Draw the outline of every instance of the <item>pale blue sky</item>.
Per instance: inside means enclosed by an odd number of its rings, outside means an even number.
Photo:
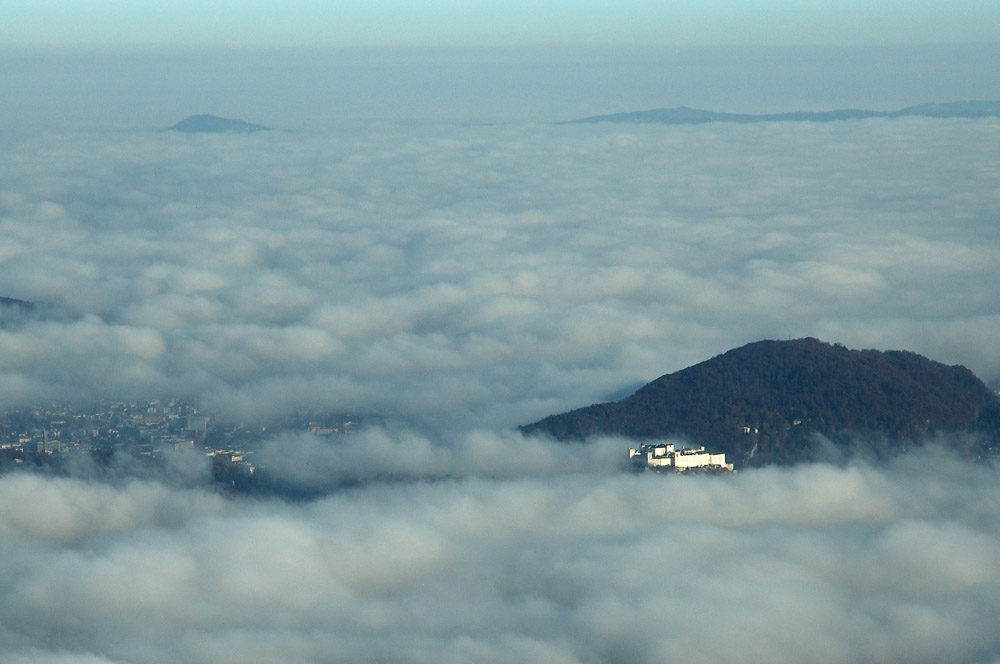
[[[182,0],[160,1],[110,0],[0,0],[0,44],[19,45],[308,46],[400,45],[623,44],[675,45],[696,44],[883,44],[996,43],[1000,38],[1000,4],[996,0],[910,1],[829,0],[807,2],[800,0],[621,0],[614,2],[552,0],[529,2],[522,0],[359,0],[336,2],[313,0]]]

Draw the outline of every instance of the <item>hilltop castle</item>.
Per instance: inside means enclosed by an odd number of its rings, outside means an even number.
[[[629,459],[632,466],[638,469],[652,468],[657,469],[668,467],[680,472],[690,469],[705,469],[734,471],[733,463],[726,464],[725,453],[715,454],[708,453],[703,446],[696,449],[682,447],[678,451],[673,444],[649,444],[643,443],[637,448],[629,448]]]

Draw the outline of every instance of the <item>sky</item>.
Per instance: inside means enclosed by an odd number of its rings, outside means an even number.
[[[969,369],[999,387],[1000,121],[920,118],[701,126],[557,124],[581,116],[684,105],[720,111],[769,112],[856,107],[889,110],[930,101],[1000,98],[995,6],[985,3],[893,5],[728,3],[724,20],[684,5],[542,5],[345,4],[332,11],[316,3],[186,5],[0,3],[0,278],[0,295],[35,302],[32,312],[0,308],[0,408],[106,399],[183,398],[223,421],[260,421],[305,408],[380,414],[379,423],[336,438],[280,431],[266,438],[258,461],[315,500],[235,499],[211,489],[208,458],[188,450],[166,456],[164,476],[98,476],[81,463],[62,478],[22,472],[0,475],[0,660],[17,664],[156,664],[170,662],[659,662],[665,650],[692,662],[997,662],[1000,639],[993,625],[1000,606],[1000,486],[995,467],[948,455],[949,437],[885,465],[860,459],[744,470],[718,478],[621,473],[629,441],[607,437],[572,446],[520,435],[516,425],[627,393],[648,381],[752,341],[810,336],[856,348],[905,349]],[[248,135],[190,135],[160,131],[196,112],[238,118],[277,129]]]
[[[434,0],[423,2],[397,0],[330,2],[306,0],[198,3],[186,0],[135,3],[104,0],[43,1],[28,3],[6,0],[0,3],[5,19],[0,31],[0,43],[53,45],[270,46],[399,46],[566,44],[662,45],[805,44],[940,44],[996,42],[1000,20],[1000,7],[983,0],[959,0],[955,2],[863,2],[844,0],[787,1],[713,0],[709,2],[630,0],[622,2],[522,2]]]

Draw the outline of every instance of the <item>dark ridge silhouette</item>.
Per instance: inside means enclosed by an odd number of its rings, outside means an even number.
[[[799,462],[827,455],[865,454],[881,459],[944,433],[964,432],[970,435],[947,437],[966,456],[992,455],[1000,432],[1000,398],[965,367],[944,365],[908,351],[853,350],[809,338],[790,341],[760,341],[743,346],[691,367],[658,378],[620,401],[596,404],[546,418],[519,428],[526,434],[547,435],[562,440],[581,440],[593,435],[617,435],[633,439],[680,438],[725,454],[738,465]]]
[[[627,112],[593,116],[567,121],[561,124],[593,123],[602,122],[682,125],[687,124],[701,124],[715,122],[740,123],[744,124],[766,122],[825,122],[877,118],[921,117],[942,118],[973,118],[1000,117],[1000,101],[962,101],[946,103],[930,103],[913,106],[890,112],[859,109],[843,109],[817,112],[801,111],[767,114],[743,114],[719,112],[683,107]]]
[[[261,131],[271,131],[270,127],[254,124],[238,119],[229,119],[207,114],[193,115],[166,129],[163,131],[177,131],[185,133],[251,133]]]
[[[17,308],[25,310],[33,309],[35,305],[31,302],[14,298],[0,296],[0,307],[7,308]]]

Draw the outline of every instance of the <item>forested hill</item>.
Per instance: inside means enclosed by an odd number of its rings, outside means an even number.
[[[965,367],[944,365],[908,351],[853,350],[809,338],[790,341],[760,340],[675,373],[659,377],[622,401],[603,403],[552,416],[520,428],[527,434],[546,434],[561,440],[580,439],[596,434],[619,435],[635,439],[686,438],[690,443],[726,453],[737,465],[797,462],[815,457],[818,433],[846,452],[860,444],[864,452],[882,456],[904,449],[939,432],[969,432],[976,435],[962,437],[965,454],[983,454],[1000,431],[1000,398]]]

